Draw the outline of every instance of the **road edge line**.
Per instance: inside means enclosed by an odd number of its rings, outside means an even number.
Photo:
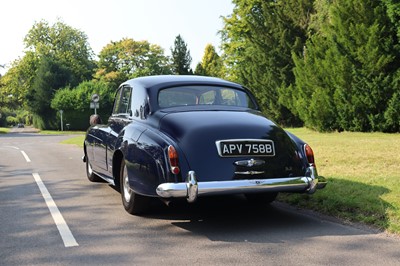
[[[47,206],[56,225],[63,241],[64,242],[64,246],[67,247],[79,246],[79,245],[76,241],[65,220],[62,215],[53,199],[47,189],[40,177],[41,176],[37,173],[32,173],[33,176],[39,188]]]

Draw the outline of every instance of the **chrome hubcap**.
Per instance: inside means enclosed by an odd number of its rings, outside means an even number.
[[[132,193],[132,191],[129,186],[129,181],[127,173],[127,171],[126,167],[124,167],[123,176],[123,187],[124,199],[126,202],[130,202],[131,197]]]

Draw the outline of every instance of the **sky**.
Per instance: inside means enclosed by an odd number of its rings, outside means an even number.
[[[88,37],[88,41],[96,56],[102,48],[112,41],[118,41],[124,38],[131,38],[137,41],[146,40],[153,44],[158,44],[164,49],[166,55],[170,55],[170,50],[173,46],[175,38],[180,34],[190,51],[193,69],[201,61],[206,45],[210,43],[219,50],[221,39],[217,32],[223,28],[223,21],[221,17],[231,15],[234,7],[230,0],[114,0],[110,1],[100,0],[1,0],[0,5],[0,65],[9,66],[11,62],[23,56],[25,49],[23,39],[35,23],[45,19],[51,26],[59,20],[68,25],[85,33]],[[0,73],[4,74],[6,69],[0,69]]]

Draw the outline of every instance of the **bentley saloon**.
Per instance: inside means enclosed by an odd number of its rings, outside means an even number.
[[[166,202],[185,197],[188,202],[193,202],[200,197],[212,195],[243,194],[249,201],[268,203],[273,201],[279,192],[313,193],[326,185],[325,179],[318,175],[311,147],[294,135],[284,130],[262,114],[254,96],[242,85],[216,78],[193,76],[152,76],[128,80],[117,89],[112,113],[107,122],[103,124],[98,116],[91,117],[91,125],[86,134],[83,160],[86,164],[87,177],[92,182],[104,180],[120,189],[123,206],[131,214],[143,213],[148,207],[150,198],[158,198]]]

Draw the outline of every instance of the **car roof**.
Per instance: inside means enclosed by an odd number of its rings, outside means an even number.
[[[147,89],[156,90],[167,87],[171,86],[188,85],[199,85],[203,84],[214,85],[227,86],[239,88],[243,89],[243,86],[236,83],[224,80],[219,78],[202,76],[190,75],[158,75],[154,76],[150,76],[135,78],[127,81],[122,84],[126,84],[140,86]]]
[[[255,110],[259,110],[259,106],[255,98],[249,90],[243,86],[237,83],[231,82],[220,78],[204,76],[188,75],[155,75],[153,76],[148,76],[135,78],[127,81],[121,84],[121,86],[127,85],[137,89],[141,88],[145,90],[147,94],[151,110],[155,111],[159,109],[157,99],[159,90],[167,88],[169,87],[184,86],[211,85],[214,86],[229,87],[245,91],[249,96],[250,94],[256,106]]]

